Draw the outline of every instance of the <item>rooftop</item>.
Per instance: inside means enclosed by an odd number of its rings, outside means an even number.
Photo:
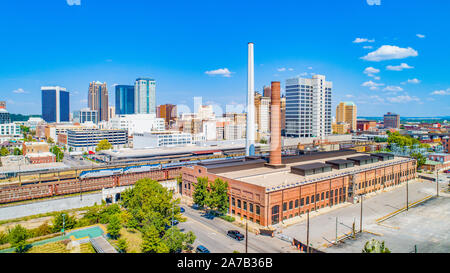
[[[215,172],[216,175],[238,180],[255,185],[265,187],[267,191],[272,191],[296,186],[303,184],[329,179],[342,176],[353,173],[357,173],[366,170],[410,161],[413,160],[409,158],[395,157],[394,159],[387,161],[382,161],[361,166],[355,166],[339,170],[333,169],[332,171],[323,173],[315,174],[307,176],[298,175],[291,172],[291,167],[295,166],[300,167],[297,165],[316,166],[323,165],[327,161],[347,161],[348,155],[340,155],[342,156],[337,156],[313,160],[286,164],[285,168],[275,169],[267,167],[250,168],[236,171],[229,171]],[[370,156],[363,154],[358,157],[370,157]]]

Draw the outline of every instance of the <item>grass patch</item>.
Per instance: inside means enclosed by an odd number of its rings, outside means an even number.
[[[78,251],[76,248],[73,250],[67,248],[67,242],[61,241],[63,242],[54,242],[38,246],[34,246],[27,252],[30,253],[78,253]],[[81,244],[79,249],[79,253],[95,253],[95,251],[93,247],[92,247],[90,243],[83,243],[85,244]]]
[[[226,221],[230,222],[234,222],[235,220],[235,218],[231,216],[227,215],[223,215],[218,217]]]
[[[120,237],[121,239],[125,239],[127,243],[127,247],[126,252],[129,253],[141,253],[142,235],[140,231],[133,229],[122,228],[120,232]],[[117,244],[117,240],[114,240],[114,243]]]

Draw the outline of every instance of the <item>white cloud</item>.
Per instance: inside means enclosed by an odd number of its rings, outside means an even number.
[[[419,79],[415,78],[413,79],[409,79],[405,82],[402,82],[402,84],[410,83],[411,84],[419,84],[421,81]]]
[[[27,92],[23,89],[21,88],[17,88],[19,89],[13,90],[13,93],[20,94],[22,94],[29,93]]]
[[[378,81],[379,79],[380,78],[375,75],[376,74],[380,72],[380,70],[373,67],[368,67],[362,72],[365,74],[369,76],[369,77],[373,77],[377,79]]]
[[[304,77],[308,75],[308,73],[306,72],[302,72],[304,73],[299,74],[299,76]]]
[[[346,98],[354,98],[354,96],[350,94],[345,95]]]
[[[215,70],[207,71],[204,73],[211,76],[220,75],[224,77],[231,77],[232,72],[230,71],[226,68],[220,68]]]
[[[383,103],[385,102],[384,98],[379,97],[381,96],[375,95],[373,95],[369,97],[372,103],[376,104]]]
[[[66,0],[67,4],[71,6],[76,5],[80,6],[81,4],[81,0]]]
[[[450,95],[450,88],[445,89],[447,90],[436,90],[431,93],[431,95]]]
[[[369,87],[371,91],[372,90],[378,90],[380,86],[384,86],[384,84],[382,83],[376,83],[372,81],[368,81],[364,82],[361,86],[365,87]]]
[[[419,38],[425,38],[426,36],[422,34],[417,34],[415,35]]]
[[[312,67],[308,67],[309,71],[310,70],[314,69]]]
[[[355,43],[362,43],[367,42],[371,43],[375,41],[374,39],[370,40],[366,38],[357,38],[352,42]]]
[[[398,86],[388,86],[384,88],[383,91],[394,92],[394,93],[397,92],[403,91],[403,88],[402,88]]]
[[[396,66],[389,65],[387,66],[386,67],[387,70],[396,71],[402,71],[404,69],[412,69],[415,67],[409,66],[409,65],[405,63],[401,63],[400,65]]]
[[[292,68],[288,68],[289,71],[294,71],[294,69]]]
[[[374,51],[369,53],[365,56],[360,58],[369,61],[374,61],[376,62],[386,60],[399,59],[403,59],[409,57],[413,57],[418,56],[418,52],[412,48],[411,47],[405,48],[401,48],[397,46],[385,45],[382,46]]]
[[[286,68],[282,67],[284,68],[278,68],[277,71],[281,72],[286,71]]]
[[[364,49],[371,49],[374,47],[372,46],[363,46]]]
[[[388,97],[387,100],[392,103],[405,103],[414,101],[419,102],[420,102],[420,99],[418,97],[414,96],[412,96],[412,97],[406,94],[407,95],[402,95],[394,97]]]

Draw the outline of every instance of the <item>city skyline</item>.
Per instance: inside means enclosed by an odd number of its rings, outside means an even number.
[[[392,2],[382,1],[381,5],[369,5],[363,0],[349,1],[345,7],[332,1],[296,2],[286,0],[285,5],[273,6],[269,2],[220,4],[202,2],[187,4],[180,1],[173,10],[161,2],[151,6],[160,11],[147,21],[138,20],[139,15],[150,7],[148,3],[128,4],[84,1],[77,5],[69,5],[63,0],[54,3],[30,3],[25,6],[11,2],[5,4],[6,15],[0,23],[11,26],[3,31],[3,36],[10,42],[0,45],[0,57],[5,65],[0,70],[1,99],[8,102],[8,109],[11,113],[40,114],[40,87],[51,85],[65,86],[71,95],[70,109],[77,110],[87,107],[86,86],[91,81],[105,81],[109,90],[109,105],[115,105],[115,85],[132,85],[137,77],[151,77],[158,81],[157,104],[192,104],[192,96],[203,96],[205,104],[218,104],[224,109],[226,104],[246,105],[246,46],[248,41],[255,42],[255,89],[260,92],[270,81],[280,81],[283,88],[287,79],[297,76],[310,77],[312,73],[324,75],[334,83],[332,109],[341,101],[354,101],[359,107],[359,116],[380,116],[390,111],[403,116],[444,116],[449,114],[450,81],[445,74],[445,63],[450,60],[445,47],[449,38],[445,34],[449,24],[443,20],[448,3],[423,3],[400,1]],[[138,43],[115,43],[111,38],[132,37],[148,29]],[[81,42],[86,38],[100,33],[109,39],[85,44]],[[93,21],[89,14],[100,7],[107,10]],[[58,34],[64,43],[51,44],[43,42]],[[318,15],[326,16],[333,26],[313,19]],[[298,13],[299,8],[313,10],[320,8],[321,12]],[[264,13],[271,10],[271,20],[259,20]],[[39,17],[32,14],[37,5],[43,10]],[[58,26],[49,26],[54,20],[63,19]],[[203,17],[197,18],[185,11],[200,13]],[[125,17],[118,22],[112,19],[119,14]],[[172,23],[173,16],[185,24]],[[413,21],[419,16],[425,20]],[[275,39],[266,33],[275,33]],[[232,13],[232,20],[225,16]],[[301,35],[290,35],[293,31]]]

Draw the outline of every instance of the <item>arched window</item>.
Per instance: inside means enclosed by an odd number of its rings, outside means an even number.
[[[272,207],[272,225],[279,223],[279,215],[280,209],[279,205],[276,205]]]

